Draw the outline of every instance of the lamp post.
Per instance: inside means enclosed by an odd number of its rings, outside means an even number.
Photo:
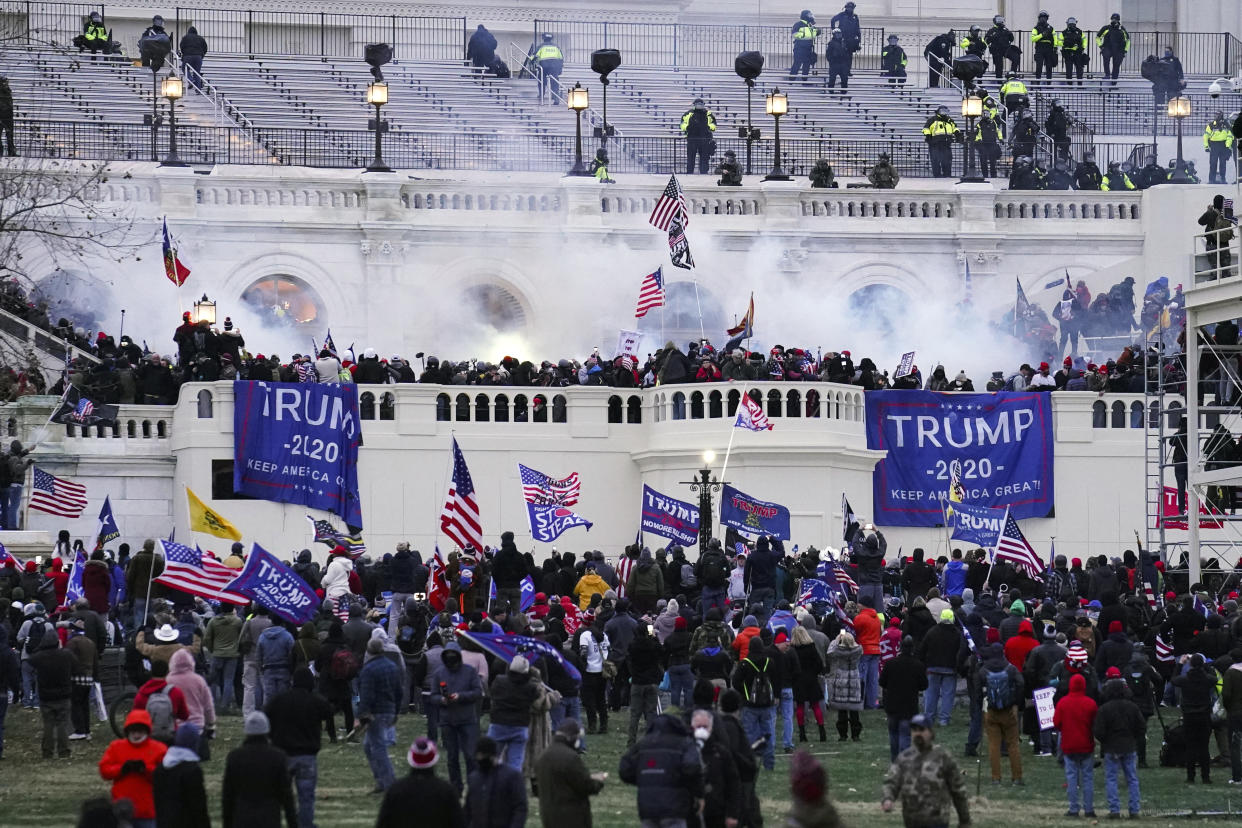
[[[699,493],[699,549],[700,555],[705,553],[712,538],[713,514],[713,504],[712,493],[720,491],[725,482],[712,477],[710,466],[715,459],[715,452],[707,449],[701,456],[705,466],[697,472],[697,478],[690,481],[682,481],[682,485],[690,485],[691,491]]]
[[[375,116],[373,124],[375,132],[375,153],[371,164],[366,168],[366,172],[392,172],[391,168],[385,164],[382,154],[382,135],[387,125],[382,119],[381,111],[383,105],[388,104],[388,86],[386,82],[374,81],[367,86],[366,102],[375,107]]]
[[[171,74],[164,78],[161,84],[161,95],[169,101],[169,151],[167,157],[161,162],[159,166],[182,167],[189,166],[179,158],[177,148],[177,136],[175,116],[176,102],[184,96],[184,86],[182,78]]]
[[[204,293],[201,299],[194,303],[194,318],[196,322],[207,321],[210,325],[214,325],[216,321],[216,302],[209,300],[208,296]]]
[[[1176,167],[1169,180],[1173,183],[1189,183],[1190,179],[1186,172],[1186,167],[1183,155],[1182,121],[1191,114],[1191,100],[1183,95],[1169,99],[1167,106],[1167,114],[1177,122],[1177,150]]]
[[[589,175],[583,162],[582,153],[582,137],[581,122],[582,112],[589,107],[589,95],[588,90],[581,87],[580,83],[576,82],[574,87],[567,92],[567,108],[575,112],[576,118],[575,162],[573,168],[568,172],[568,176],[585,176]]]
[[[791,179],[781,167],[781,157],[779,123],[779,118],[788,113],[788,103],[787,94],[780,92],[779,87],[774,87],[772,92],[765,97],[765,113],[774,117],[774,149],[773,166],[771,172],[765,177],[764,181],[787,181]]]
[[[593,52],[591,58],[591,65],[592,71],[598,73],[602,89],[603,104],[602,109],[602,126],[595,127],[594,136],[600,139],[600,147],[605,148],[609,139],[615,134],[614,128],[608,124],[607,112],[607,92],[610,81],[608,75],[619,67],[621,63],[621,55],[619,51],[614,49],[601,49]]]
[[[976,166],[975,142],[973,138],[973,129],[975,120],[982,115],[983,100],[972,91],[967,97],[963,98],[961,111],[966,120],[965,142],[966,146],[964,175],[957,183],[984,183],[985,179],[979,172]]]

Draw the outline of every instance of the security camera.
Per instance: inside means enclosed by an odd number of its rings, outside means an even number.
[[[1218,98],[1224,89],[1220,80],[1215,80],[1209,85],[1208,89],[1209,95],[1213,98]]]

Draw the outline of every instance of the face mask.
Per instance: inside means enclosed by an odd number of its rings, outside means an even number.
[[[701,727],[694,730],[695,739],[701,743],[706,741],[710,736],[710,729]]]

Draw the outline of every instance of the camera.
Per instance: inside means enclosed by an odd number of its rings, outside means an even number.
[[[1209,95],[1213,98],[1218,98],[1223,91],[1223,87],[1220,80],[1215,80],[1209,85],[1208,89]]]

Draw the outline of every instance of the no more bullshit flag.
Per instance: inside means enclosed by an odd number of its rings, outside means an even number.
[[[663,495],[649,486],[644,485],[641,512],[641,525],[642,531],[666,538],[684,546],[691,546],[698,541],[700,519],[698,506]]]

